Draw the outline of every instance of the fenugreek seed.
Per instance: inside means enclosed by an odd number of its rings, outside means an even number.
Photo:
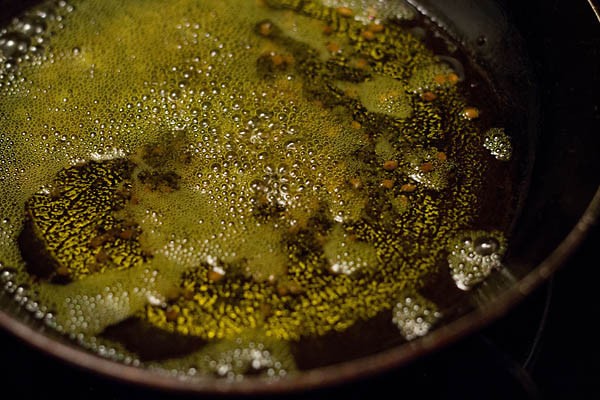
[[[367,60],[363,58],[359,58],[355,63],[356,68],[363,69],[367,69],[369,65]]]
[[[398,161],[396,160],[388,160],[384,162],[383,167],[384,169],[388,171],[392,171],[396,169],[398,166]]]
[[[297,283],[295,282],[290,282],[288,285],[288,289],[290,294],[295,295],[302,293],[303,291],[302,287]]]
[[[259,35],[266,37],[270,36],[272,33],[273,29],[273,25],[270,21],[266,21],[261,23],[260,23],[258,27],[258,31]]]
[[[273,54],[271,58],[272,64],[275,66],[279,66],[283,64],[284,62],[285,61],[283,56],[279,54]]]
[[[216,282],[222,279],[223,279],[224,275],[223,273],[211,269],[211,270],[208,271],[207,276],[208,280],[212,282]]]
[[[179,316],[179,312],[177,310],[170,308],[165,311],[165,317],[167,321],[168,322],[172,322],[176,321],[177,317]]]
[[[437,96],[434,92],[429,91],[425,91],[427,92],[422,93],[421,97],[424,101],[428,101],[429,102],[434,100],[438,97]]]
[[[369,41],[371,41],[375,39],[375,33],[369,30],[366,30],[361,33],[361,37],[366,40]]]
[[[349,179],[349,182],[352,187],[352,188],[356,189],[360,189],[362,186],[362,181],[358,178],[353,178]]]
[[[285,296],[288,294],[289,294],[288,288],[284,285],[281,284],[276,287],[277,294],[280,296]]]
[[[386,188],[384,189],[389,189],[393,188],[395,181],[392,179],[385,179],[381,181],[381,187]]]
[[[438,75],[437,75],[433,78],[435,83],[439,84],[443,84],[447,82],[447,76],[442,74]]]
[[[132,229],[125,229],[119,233],[119,236],[121,239],[128,240],[132,239],[135,233],[136,232]]]
[[[383,32],[385,28],[383,24],[373,23],[372,23],[368,25],[368,30],[372,32],[377,33]]]
[[[468,107],[464,109],[462,114],[463,116],[464,117],[470,120],[479,118],[480,114],[479,110],[477,108],[473,107]]]
[[[56,270],[56,274],[60,276],[67,276],[69,275],[69,271],[67,266],[65,265],[60,265]]]
[[[416,190],[416,185],[409,183],[402,185],[400,189],[403,192],[412,192]]]
[[[334,42],[329,42],[326,46],[327,50],[332,53],[336,53],[340,51],[341,50],[341,46],[338,43]]]
[[[345,17],[352,17],[354,14],[351,8],[345,7],[338,7],[336,10],[336,11],[340,16]]]
[[[451,73],[447,75],[447,79],[451,84],[455,84],[459,82],[459,76],[455,73]]]
[[[439,152],[436,154],[436,158],[441,161],[446,161],[447,159],[447,155],[443,152]]]
[[[434,168],[432,163],[428,162],[421,164],[420,169],[423,172],[431,172],[433,169]]]

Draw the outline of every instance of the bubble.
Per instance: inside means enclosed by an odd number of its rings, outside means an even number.
[[[495,238],[491,237],[478,237],[474,242],[474,249],[477,254],[481,256],[489,256],[497,252],[500,247],[500,243]]]
[[[396,303],[393,309],[393,314],[392,321],[398,328],[403,337],[409,341],[426,335],[442,315],[437,309],[437,306],[417,293],[409,293],[402,296],[401,300]]]
[[[376,250],[371,244],[355,240],[350,233],[345,232],[341,224],[336,224],[331,232],[327,237],[325,244],[323,246],[323,252],[329,264],[329,268],[332,273],[350,275],[358,271],[366,269],[375,269],[379,263]]]
[[[500,161],[510,161],[512,154],[512,146],[510,138],[505,132],[504,128],[491,128],[484,133],[484,148],[490,151],[490,154]]]
[[[439,151],[434,147],[429,148],[417,148],[408,152],[405,156],[409,163],[407,170],[408,175],[411,179],[427,188],[439,191],[445,189],[450,185],[454,164],[446,158],[445,153]]]
[[[17,32],[10,32],[0,36],[0,52],[7,58],[19,57],[23,55],[28,51],[30,43],[30,39],[27,35]]]
[[[29,37],[33,37],[44,33],[47,27],[47,23],[41,16],[35,15],[27,15],[19,19],[18,18],[14,24],[14,29]]]
[[[172,373],[180,375],[183,370],[188,375],[195,375],[201,372],[215,375],[230,381],[241,381],[247,376],[252,376],[271,381],[279,379],[286,376],[290,370],[294,370],[295,366],[288,349],[280,344],[266,339],[239,338],[235,340],[229,340],[207,346],[205,351],[188,356],[183,360],[184,368],[178,367],[171,369]],[[169,363],[160,369],[168,371],[172,365]]]
[[[416,265],[406,262],[417,247],[399,240],[403,233],[414,236],[405,219],[390,210],[393,201],[370,191],[380,171],[373,171],[371,140],[378,135],[389,137],[389,148],[394,154],[397,132],[388,127],[415,116],[411,94],[393,70],[376,72],[373,80],[348,80],[358,92],[354,106],[325,106],[303,86],[308,79],[298,71],[270,82],[256,76],[256,61],[266,46],[265,39],[239,28],[282,13],[244,1],[234,3],[251,12],[230,12],[231,2],[181,0],[156,10],[136,2],[80,1],[72,16],[62,16],[68,7],[57,7],[31,14],[29,23],[8,27],[29,41],[27,54],[10,60],[16,68],[0,71],[15,78],[2,78],[3,112],[18,117],[0,120],[2,156],[1,178],[9,183],[0,203],[17,205],[7,215],[19,222],[27,200],[43,186],[48,197],[57,194],[48,184],[61,172],[75,165],[126,158],[135,161],[135,172],[145,169],[160,174],[177,171],[179,187],[161,190],[134,182],[118,187],[132,201],[112,214],[118,218],[130,218],[140,225],[139,243],[152,255],[146,273],[133,269],[79,275],[67,285],[40,284],[40,300],[19,292],[20,282],[12,278],[2,284],[36,314],[43,303],[52,305],[55,327],[103,356],[137,366],[139,361],[93,336],[110,325],[132,316],[147,320],[153,327],[205,339],[208,344],[187,368],[181,359],[173,369],[178,374],[210,373],[239,381],[246,373],[278,378],[293,370],[289,357],[263,340],[235,341],[231,337],[250,334],[258,326],[281,340],[339,332],[389,306],[401,285],[417,286],[430,267],[430,259]],[[428,189],[447,189],[461,201],[465,198],[448,184],[450,172],[434,148],[423,149],[421,142],[401,151],[403,165],[393,172]],[[425,333],[437,315],[430,306],[406,314],[407,299],[399,299],[394,321],[407,339]],[[373,21],[387,15],[382,1],[356,1],[356,18]],[[324,40],[314,21],[301,15],[308,23],[293,34],[307,47]],[[190,309],[184,323],[165,324],[164,309],[175,302]],[[189,288],[207,279],[211,282],[194,288],[192,300],[179,296],[183,271],[201,271],[186,281]],[[110,167],[87,184],[96,189],[113,180]],[[490,251],[494,243],[487,241],[469,251],[474,257]],[[1,251],[22,262],[14,241]],[[147,145],[157,150],[153,163],[140,154]],[[348,176],[364,177],[362,187],[348,185]],[[387,132],[369,129],[367,120],[391,121],[377,125]],[[273,288],[289,277],[302,281],[282,285],[281,294]],[[89,252],[89,239],[75,246],[81,254]],[[59,208],[63,214],[77,209],[80,220],[82,207]],[[396,229],[392,232],[376,225],[383,221]],[[367,210],[373,216],[373,227],[364,220]],[[455,222],[440,218],[442,226],[455,227]],[[70,245],[80,236],[65,232]],[[337,96],[342,96],[333,81],[327,83]],[[433,163],[434,171],[423,171],[424,163]],[[390,59],[382,69],[399,67]],[[353,118],[363,118],[365,124],[358,128]],[[32,55],[32,46],[39,46],[40,54]],[[185,301],[198,301],[195,309]],[[29,131],[27,143],[20,134]],[[157,19],[158,25],[140,18]],[[84,194],[69,192],[73,199]],[[124,255],[116,254],[118,266]],[[101,15],[116,16],[106,21]]]
[[[452,277],[459,289],[468,290],[485,280],[491,273],[495,269],[500,269],[502,266],[502,257],[506,249],[506,241],[504,237],[500,232],[494,231],[489,232],[483,231],[471,231],[461,235],[460,239],[456,239],[451,241],[448,249],[450,253],[447,259]]]
[[[367,110],[391,116],[395,118],[402,119],[408,118],[413,112],[410,99],[407,94],[404,84],[397,80],[386,76],[376,76],[371,79],[359,84],[349,84],[345,82],[339,84],[341,90],[352,90],[357,92],[357,96],[360,100]]]

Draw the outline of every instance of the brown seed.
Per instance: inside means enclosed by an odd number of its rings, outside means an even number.
[[[89,245],[88,246],[93,249],[96,248],[100,247],[104,244],[109,241],[109,235],[105,234],[101,234],[101,235],[93,237],[90,241]]]
[[[392,189],[394,185],[395,181],[392,179],[384,179],[383,181],[382,179],[380,186],[386,189]]]
[[[468,107],[464,109],[462,114],[463,116],[464,117],[470,120],[479,118],[480,114],[479,110],[477,108],[473,107]]]
[[[336,53],[340,52],[341,48],[341,47],[338,43],[334,42],[329,42],[326,46],[327,50],[332,53]]]
[[[351,17],[353,16],[353,12],[351,8],[345,7],[338,7],[336,10],[336,11],[340,16],[347,17]]]
[[[438,152],[436,155],[437,159],[441,161],[446,161],[447,159],[447,155],[443,152]]]
[[[208,280],[212,282],[216,282],[219,281],[224,278],[225,274],[219,271],[212,269],[208,271],[207,276]]]
[[[288,65],[289,65],[293,64],[295,60],[294,59],[293,55],[289,54],[286,54],[282,56],[284,60],[284,62]]]
[[[177,317],[179,316],[179,312],[176,310],[172,308],[168,308],[165,312],[165,317],[167,321],[168,322],[172,322],[176,321]]]
[[[359,121],[353,120],[351,123],[351,127],[354,129],[360,129],[362,126]]]
[[[398,195],[398,199],[400,203],[400,204],[402,207],[406,207],[408,205],[409,201],[408,197],[405,195],[400,195],[399,197]]]
[[[329,25],[327,25],[323,27],[323,34],[329,36],[327,35],[331,35],[334,31],[333,27]]]
[[[272,33],[273,29],[273,25],[272,23],[268,21],[263,21],[265,22],[260,23],[258,27],[258,31],[259,35],[266,37],[270,36]]]
[[[427,172],[425,173],[432,171],[434,168],[433,164],[429,162],[428,162],[421,164],[420,169],[423,172]]]
[[[455,73],[451,73],[447,75],[447,79],[451,84],[455,84],[459,82],[459,76]]]
[[[434,82],[438,84],[442,84],[447,82],[447,76],[445,75],[439,74],[441,75],[436,75],[434,78]]]
[[[376,23],[372,23],[368,25],[368,30],[372,32],[377,33],[383,32],[385,28],[383,24]]]
[[[276,288],[276,290],[279,296],[284,296],[288,294],[289,294],[289,292],[287,286],[284,284],[278,284]]]
[[[403,192],[412,192],[416,190],[416,185],[409,183],[402,185],[400,189]]]
[[[104,249],[100,249],[100,251],[96,254],[95,259],[97,262],[103,264],[109,261],[110,260],[110,256],[108,254]]]
[[[283,56],[279,54],[273,54],[271,57],[272,64],[275,66],[281,66],[285,61]]]
[[[355,63],[356,68],[363,69],[363,70],[368,68],[369,66],[368,62],[367,60],[363,58],[359,58]]]
[[[60,265],[56,270],[56,274],[60,276],[68,276],[69,274],[69,270],[67,266],[65,265]]]
[[[303,292],[301,285],[295,282],[289,282],[287,286],[288,286],[288,290],[290,294],[295,295],[299,294]]]
[[[429,102],[434,100],[438,97],[437,96],[434,92],[429,91],[425,91],[427,92],[422,93],[421,97],[424,101],[428,101]]]
[[[369,30],[366,30],[361,33],[361,37],[366,40],[369,41],[371,41],[375,39],[375,33]]]
[[[392,171],[396,169],[398,166],[398,161],[396,160],[388,160],[384,162],[383,167],[384,169],[388,171]]]
[[[355,189],[360,189],[362,186],[362,181],[359,179],[361,178],[350,178],[349,181],[350,185]]]
[[[129,240],[133,238],[135,234],[135,230],[133,229],[125,229],[119,233],[119,237],[122,239],[127,240]]]

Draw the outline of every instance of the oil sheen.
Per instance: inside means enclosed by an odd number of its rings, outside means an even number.
[[[139,354],[107,333],[131,321],[156,335],[193,343],[188,351],[162,357],[160,365],[187,373],[204,372],[237,379],[251,372],[279,378],[296,369],[291,344],[342,332],[383,314],[403,341],[425,335],[441,315],[435,304],[418,293],[432,275],[445,275],[466,291],[499,267],[506,245],[501,224],[480,230],[477,222],[490,168],[502,168],[510,161],[511,141],[502,129],[480,123],[478,104],[470,104],[465,77],[427,47],[412,26],[417,12],[400,2],[265,0],[77,1],[48,3],[28,11],[1,30],[0,41],[0,262],[12,284],[28,285],[29,296],[51,313],[51,326],[102,353],[140,362]],[[160,364],[148,355],[148,365]]]

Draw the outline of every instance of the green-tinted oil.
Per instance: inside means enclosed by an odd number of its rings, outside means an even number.
[[[323,6],[320,1],[235,0],[111,1],[72,1],[73,8],[46,23],[51,33],[39,53],[16,60],[16,68],[2,70],[0,85],[1,177],[0,214],[12,223],[1,231],[0,261],[19,270],[21,280],[30,282],[40,301],[54,309],[57,326],[66,333],[94,337],[113,324],[134,316],[164,331],[204,339],[208,346],[167,367],[196,365],[222,376],[242,374],[251,367],[228,365],[227,352],[240,346],[258,358],[257,342],[271,343],[282,362],[265,358],[254,362],[273,375],[294,367],[286,343],[342,331],[387,311],[392,324],[393,311],[405,293],[418,291],[431,275],[445,268],[449,238],[476,225],[488,163],[479,126],[462,115],[468,105],[454,71],[390,15],[411,18],[411,10],[402,4],[395,14],[375,0],[370,11]]]

